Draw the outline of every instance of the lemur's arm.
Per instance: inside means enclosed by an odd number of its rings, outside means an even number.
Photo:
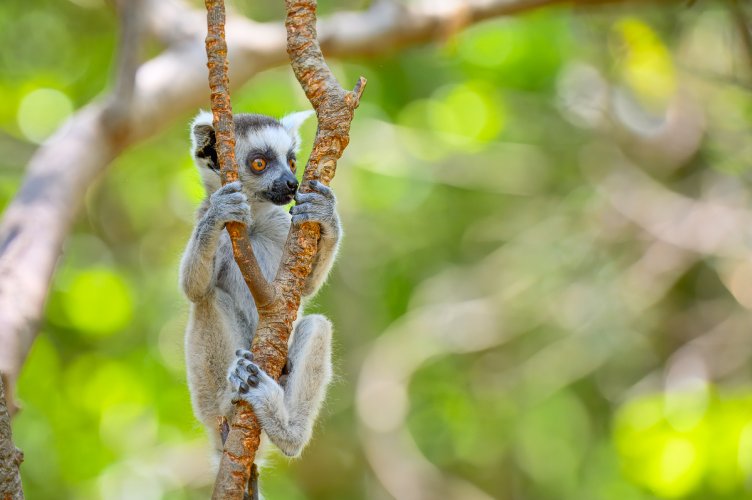
[[[297,203],[291,210],[292,218],[292,224],[298,224],[308,221],[314,221],[319,222],[321,229],[321,236],[318,244],[318,248],[311,272],[308,277],[302,291],[302,296],[309,296],[315,294],[325,281],[331,269],[336,256],[341,235],[341,227],[338,215],[336,211],[336,199],[331,189],[317,181],[313,181],[309,184],[312,190],[308,193],[298,193],[295,198]]]
[[[242,193],[242,188],[240,182],[233,182],[222,187],[210,196],[208,208],[195,227],[181,261],[180,274],[180,286],[191,302],[197,302],[203,299],[213,290],[215,283],[215,256],[220,234],[226,222],[235,221],[249,225],[251,220],[250,210],[246,195]]]

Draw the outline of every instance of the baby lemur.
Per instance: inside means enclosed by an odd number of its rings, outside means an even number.
[[[192,304],[185,340],[188,380],[194,412],[207,428],[216,449],[221,452],[222,444],[217,429],[217,416],[229,416],[233,399],[242,397],[252,405],[268,438],[288,456],[297,456],[309,440],[331,376],[331,322],[321,315],[298,316],[290,339],[286,380],[282,386],[253,363],[249,349],[258,321],[258,314],[252,297],[233,258],[230,240],[223,226],[230,221],[242,222],[246,226],[255,255],[266,279],[274,280],[290,225],[308,221],[319,222],[321,229],[318,254],[303,291],[303,297],[315,294],[327,277],[338,247],[340,228],[333,192],[321,183],[310,182],[311,193],[297,193],[296,156],[300,141],[298,128],[313,112],[294,113],[279,120],[258,114],[235,114],[234,119],[239,181],[221,186],[211,113],[200,112],[191,125],[192,153],[208,195],[198,211],[196,224],[182,259],[180,273],[180,286]],[[282,207],[294,199],[298,203],[288,212]]]

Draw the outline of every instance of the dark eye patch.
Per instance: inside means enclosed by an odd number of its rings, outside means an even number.
[[[219,171],[219,166],[216,148],[216,137],[214,132],[212,129],[206,136],[205,142],[196,150],[195,155],[197,158],[209,160],[209,168],[214,171]]]
[[[249,162],[256,158],[263,158],[267,160],[273,159],[275,155],[273,149],[269,148],[259,148],[250,151],[248,155]]]

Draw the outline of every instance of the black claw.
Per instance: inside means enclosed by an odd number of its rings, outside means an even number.
[[[254,375],[250,375],[247,379],[247,383],[252,387],[257,387],[259,382],[258,377]]]
[[[252,352],[246,351],[243,355],[244,358],[250,361],[254,360],[253,359],[253,354],[251,353]]]
[[[249,385],[244,382],[241,382],[239,388],[239,392],[242,394],[248,393],[250,389]]]
[[[242,356],[243,352],[243,350],[241,349],[237,349],[235,352],[235,356],[238,357]]]
[[[248,367],[248,371],[254,375],[258,375],[259,373],[259,368],[254,364],[250,364]]]

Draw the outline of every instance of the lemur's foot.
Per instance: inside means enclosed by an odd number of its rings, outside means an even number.
[[[260,371],[259,367],[252,362],[253,356],[251,352],[239,348],[236,352],[237,359],[233,367],[231,367],[228,378],[232,386],[233,391],[243,394],[248,393],[252,387],[257,387],[259,383],[259,379]]]
[[[292,224],[298,225],[304,222],[315,222],[319,223],[324,234],[330,235],[339,230],[336,215],[336,199],[332,190],[328,187],[317,181],[312,181],[307,184],[313,191],[305,193],[299,192],[295,195],[296,205],[291,208],[290,213],[292,216]]]
[[[232,400],[244,399],[255,406],[261,404],[274,393],[281,391],[280,385],[253,362],[253,355],[249,350],[239,349],[236,352],[237,359],[234,364],[230,369],[228,376],[232,389],[238,396]]]

